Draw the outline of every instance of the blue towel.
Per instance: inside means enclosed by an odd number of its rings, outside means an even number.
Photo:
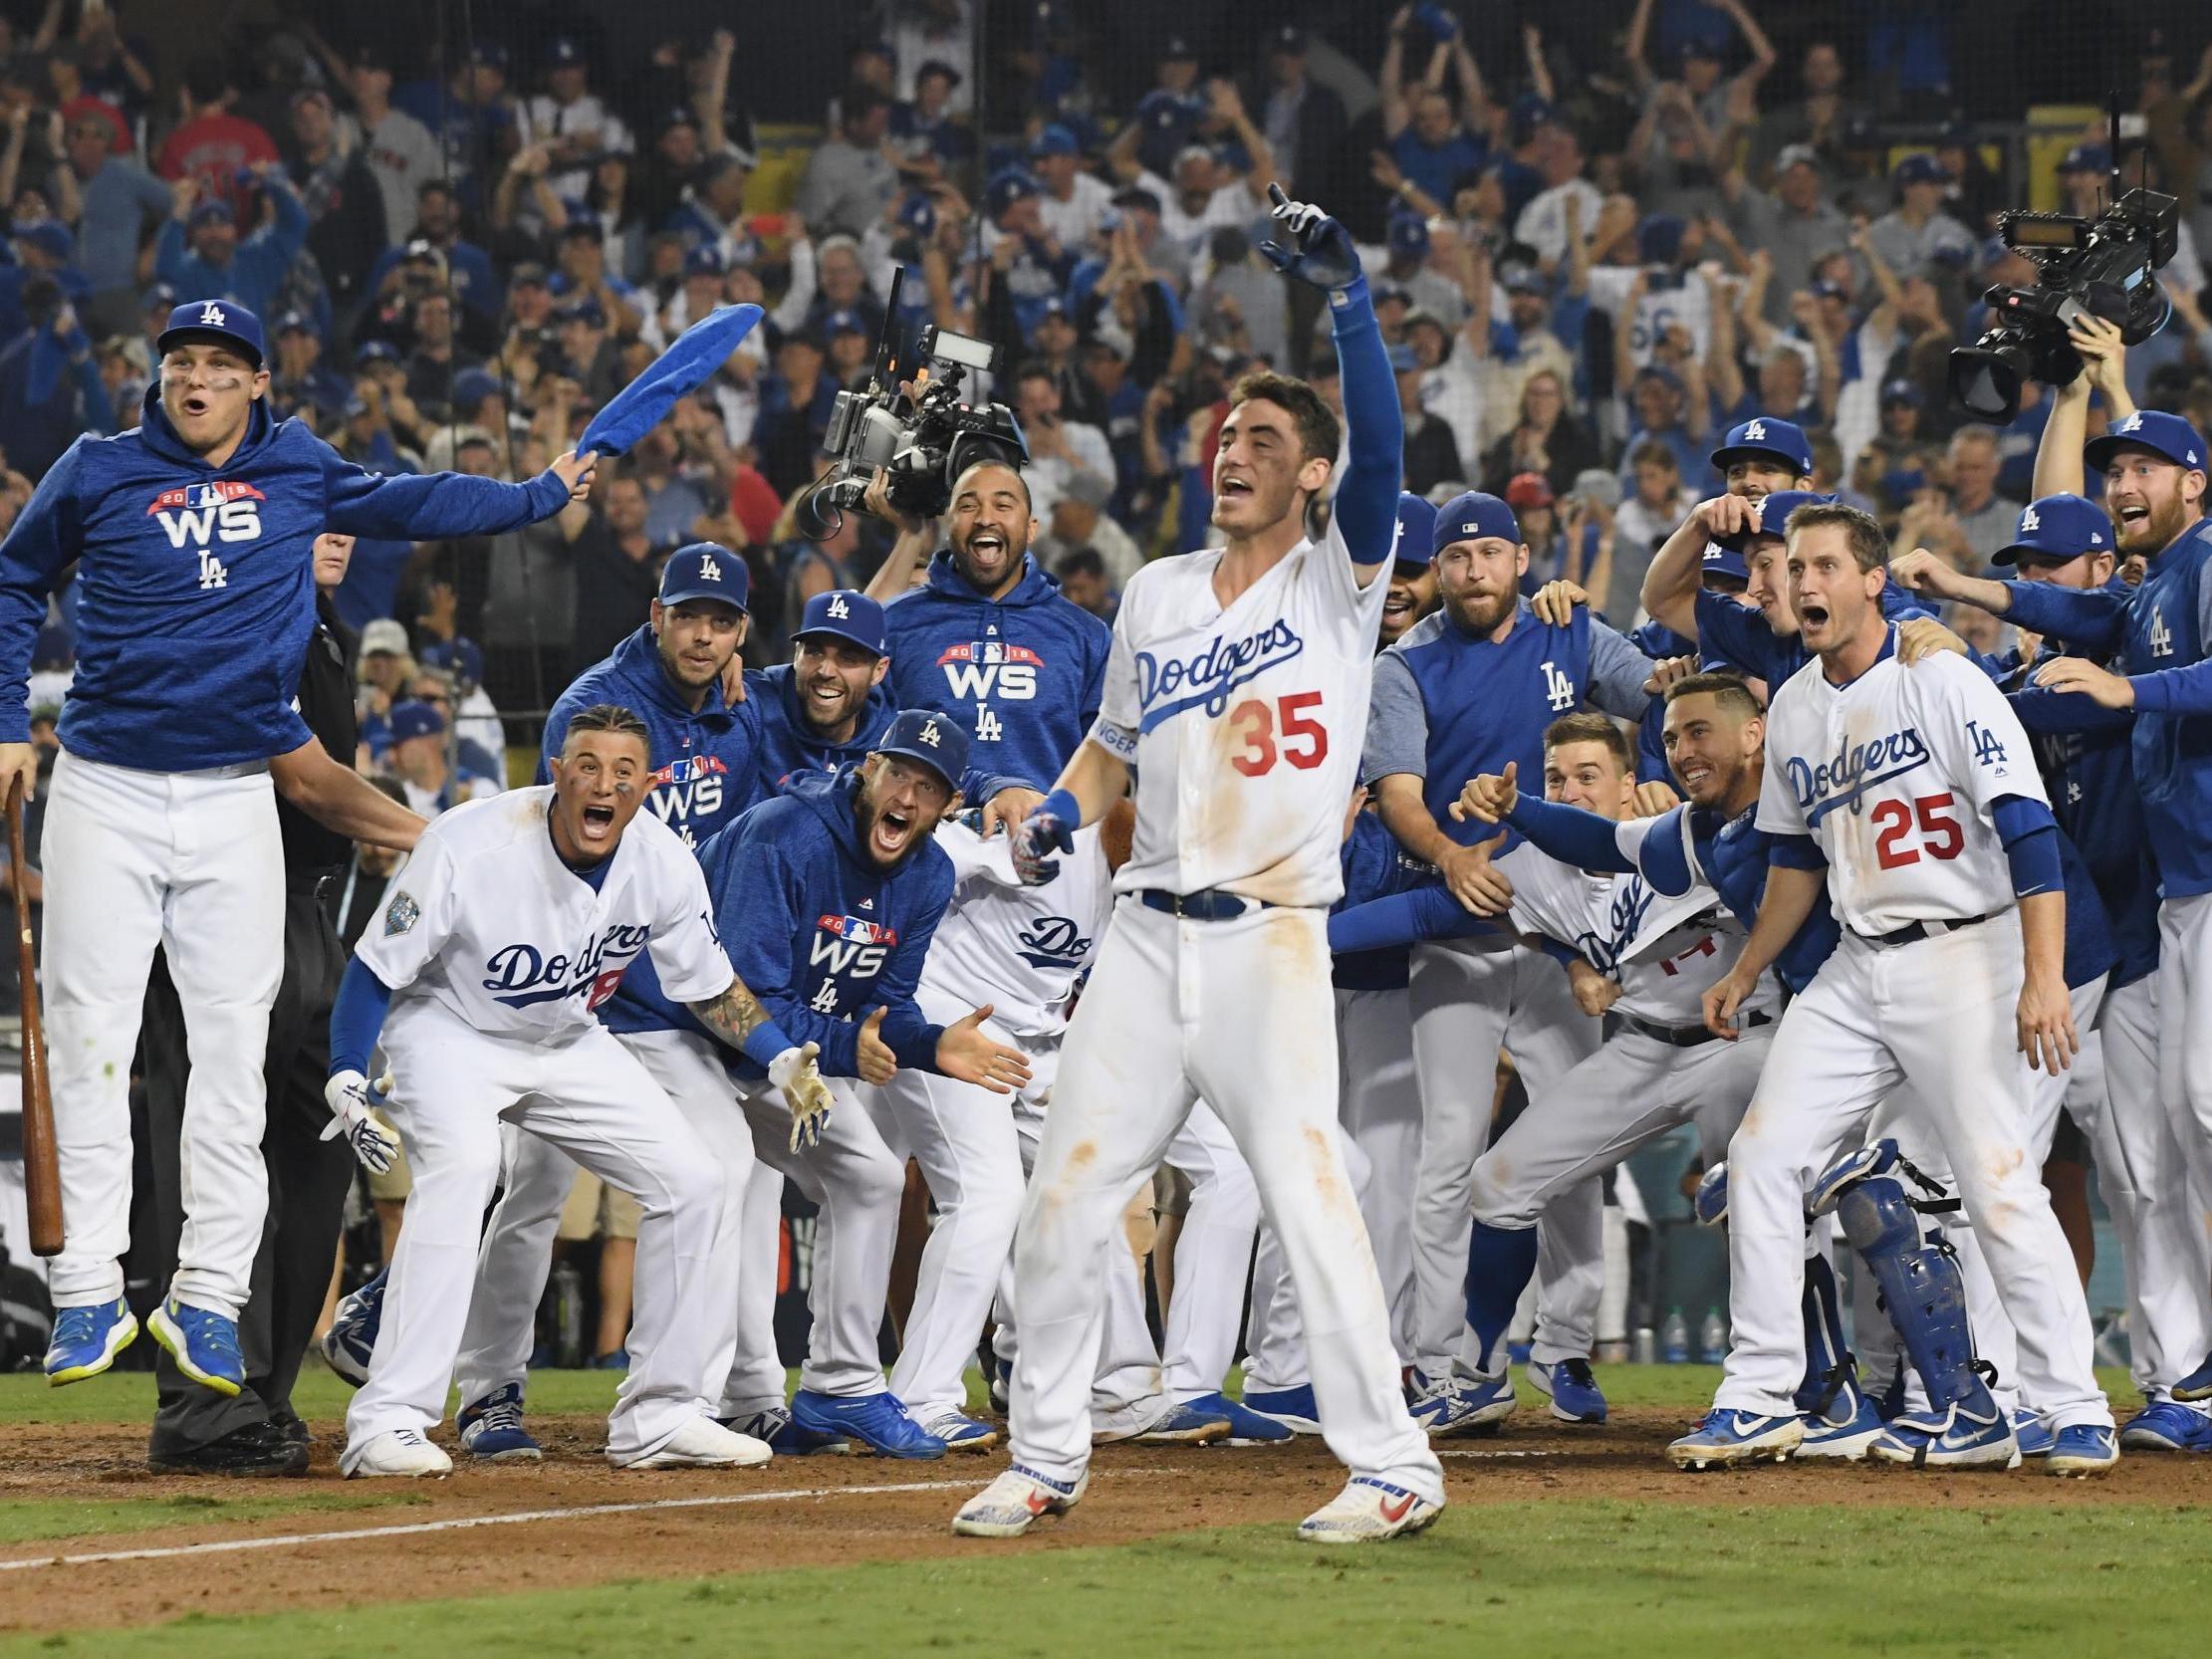
[[[614,396],[592,419],[577,447],[580,454],[621,455],[666,414],[676,401],[710,379],[741,341],[763,318],[762,308],[750,303],[719,308],[686,330],[645,372]]]

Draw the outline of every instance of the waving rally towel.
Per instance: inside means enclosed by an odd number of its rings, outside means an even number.
[[[622,454],[663,417],[676,401],[710,379],[745,336],[762,320],[763,312],[757,304],[720,307],[686,330],[643,373],[608,401],[587,426],[576,452],[615,456]]]

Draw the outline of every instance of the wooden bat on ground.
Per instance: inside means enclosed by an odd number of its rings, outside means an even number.
[[[9,789],[6,805],[11,886],[14,899],[22,1006],[22,1106],[26,1193],[32,1251],[39,1257],[53,1257],[62,1250],[64,1229],[56,1140],[36,978],[36,954],[30,917],[24,821],[25,789],[20,778]]]

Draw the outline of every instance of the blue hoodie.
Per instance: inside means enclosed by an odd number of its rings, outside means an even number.
[[[27,741],[26,684],[33,640],[45,619],[48,593],[70,562],[78,560],[78,670],[60,727],[65,748],[92,761],[158,773],[195,771],[269,759],[307,744],[312,734],[292,704],[315,613],[312,543],[322,531],[414,540],[495,534],[548,518],[567,503],[568,489],[550,471],[522,485],[456,474],[382,477],[354,466],[298,420],[275,421],[262,400],[252,406],[245,438],[220,470],[187,448],[164,416],[157,386],[148,389],[141,426],[110,438],[82,436],[46,475],[0,547],[0,742]]]
[[[781,793],[787,781],[797,774],[813,771],[829,772],[866,756],[900,711],[885,680],[872,687],[851,737],[843,743],[830,742],[815,734],[805,721],[795,665],[783,664],[746,672],[747,709],[754,711],[759,732],[752,792],[741,805],[748,808]]]
[[[926,837],[889,872],[877,867],[860,844],[854,806],[860,775],[850,771],[794,779],[785,793],[748,811],[700,849],[717,931],[738,975],[794,1043],[817,1042],[824,1075],[856,1077],[859,1022],[879,1005],[887,1010],[880,1034],[902,1066],[931,1071],[941,1028],[924,1020],[913,1000],[927,949],[956,882],[950,858]],[[623,990],[662,1012],[658,1027],[692,1027],[693,1017],[668,1005],[642,952],[626,972]],[[753,1060],[732,1052],[723,1057],[736,1075],[756,1080],[766,1074]],[[612,1002],[603,1013],[617,1032],[650,1028],[618,1016]]]
[[[935,710],[958,719],[969,732],[971,764],[982,772],[996,771],[1050,787],[1092,728],[1100,708],[1111,634],[1108,626],[1062,595],[1059,584],[1025,555],[1022,578],[1002,599],[983,597],[960,576],[948,548],[931,560],[926,587],[900,595],[885,607],[891,662],[886,680],[897,707]]]

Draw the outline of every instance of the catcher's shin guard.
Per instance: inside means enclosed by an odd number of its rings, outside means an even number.
[[[1835,1208],[1846,1239],[1875,1277],[1888,1315],[1937,1412],[1955,1405],[1980,1418],[1994,1417],[1997,1407],[1977,1363],[1967,1314],[1962,1275],[1950,1247],[1934,1229],[1923,1242],[1919,1220],[1898,1177],[1885,1172],[1853,1183],[1837,1197]]]
[[[1805,1331],[1806,1373],[1793,1402],[1801,1413],[1824,1414],[1854,1377],[1855,1361],[1844,1332],[1837,1283],[1832,1266],[1825,1257],[1815,1253],[1807,1258],[1802,1305]]]

